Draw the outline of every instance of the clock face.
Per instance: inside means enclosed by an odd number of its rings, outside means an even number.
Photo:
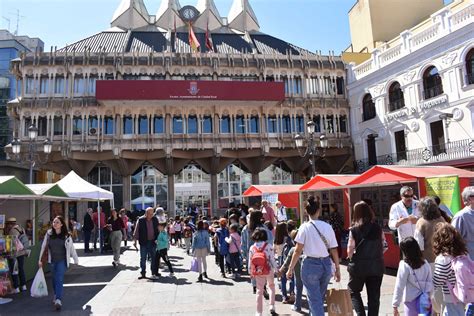
[[[197,18],[198,12],[194,7],[190,6],[185,6],[180,10],[180,14],[183,20],[187,22],[192,22]]]

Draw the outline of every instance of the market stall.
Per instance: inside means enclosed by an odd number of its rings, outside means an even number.
[[[280,201],[286,208],[288,217],[297,220],[299,219],[299,189],[301,185],[251,185],[242,195],[247,198],[258,197],[262,200],[262,199],[267,200],[274,206],[276,201]]]
[[[416,196],[420,197],[437,195],[441,197],[441,202],[452,206],[453,213],[457,212],[461,205],[461,198],[460,193],[465,187],[470,185],[470,181],[474,178],[474,172],[447,166],[375,166],[348,183],[347,186],[350,190],[350,198],[351,206],[363,199],[371,202],[378,222],[384,229],[386,239],[389,245],[389,249],[385,254],[385,263],[387,267],[397,268],[400,260],[400,251],[393,234],[389,229],[388,225],[390,208],[392,204],[400,200],[400,190],[401,186],[406,185],[412,187]],[[349,212],[346,216],[351,216]]]

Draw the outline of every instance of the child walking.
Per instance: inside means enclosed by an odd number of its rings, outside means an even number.
[[[190,225],[188,220],[187,218],[184,222],[183,231],[182,235],[184,239],[185,244],[186,252],[189,256],[190,253],[191,245],[191,241],[193,234],[193,230]]]
[[[265,284],[267,283],[270,290],[270,303],[269,312],[274,315],[275,311],[275,291],[274,274],[277,267],[274,255],[273,247],[271,243],[267,243],[268,239],[266,229],[258,228],[253,231],[252,239],[255,243],[250,248],[249,254],[250,262],[250,274],[251,278],[256,280],[257,292],[257,309],[256,316],[261,316],[263,312],[263,293]]]
[[[424,295],[430,296],[433,292],[433,285],[431,268],[429,263],[424,259],[417,241],[412,237],[407,237],[400,244],[400,248],[403,254],[404,260],[400,261],[397,276],[392,302],[393,310],[395,316],[399,315],[398,309],[403,299],[404,307],[404,315],[411,316],[417,316],[420,312],[420,303],[423,299]]]
[[[277,259],[278,266],[281,267],[287,256],[290,249],[294,246],[294,242],[290,237],[288,233],[288,227],[286,222],[281,222],[277,224],[275,232],[274,249],[275,247],[275,255]],[[293,304],[295,300],[294,293],[294,278],[289,280],[290,286],[290,296],[288,296],[287,285],[287,279],[285,274],[282,274],[280,278],[281,286],[281,290],[284,304]]]
[[[230,236],[226,238],[226,241],[229,245],[229,250],[230,260],[232,272],[232,278],[237,278],[241,272],[240,258],[241,246],[241,238],[238,232],[239,225],[235,223],[230,226]]]
[[[169,220],[168,229],[169,234],[169,238],[171,245],[174,245],[175,243],[175,232],[173,220]]]
[[[294,304],[291,309],[292,311],[301,312],[302,304],[302,300],[303,284],[301,278],[301,259],[299,259],[296,264],[294,270],[294,275],[293,277],[295,282],[296,290],[296,295],[294,299]],[[288,269],[293,255],[295,251],[295,247],[294,245],[289,251],[279,271],[279,275],[283,277]],[[290,234],[291,240],[292,238],[293,242],[297,234],[297,230],[293,230]]]
[[[168,267],[170,274],[170,276],[174,276],[173,268],[169,259],[167,252],[169,245],[169,240],[168,235],[165,229],[166,227],[166,223],[160,223],[158,227],[159,233],[156,242],[157,246],[156,247],[156,263],[155,267],[156,271],[154,271],[154,275],[161,276],[158,272],[160,264],[160,259],[162,259]]]

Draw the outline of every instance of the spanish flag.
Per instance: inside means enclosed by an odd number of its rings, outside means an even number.
[[[193,30],[191,23],[189,23],[189,43],[193,52],[197,52],[201,45],[200,44]]]

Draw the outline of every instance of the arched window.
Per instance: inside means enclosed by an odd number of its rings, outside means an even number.
[[[366,94],[363,99],[363,121],[366,121],[376,117],[376,111],[375,104],[373,101],[371,94]]]
[[[474,84],[474,48],[472,48],[468,53],[465,60],[466,66],[466,83],[469,85]]]
[[[389,91],[389,111],[394,111],[402,108],[405,107],[403,91],[402,91],[399,82],[395,82],[390,86]]]
[[[442,94],[443,93],[443,89],[441,77],[438,72],[437,68],[433,66],[431,66],[424,72],[423,77],[423,82],[424,98],[425,100],[436,97],[437,96]]]

